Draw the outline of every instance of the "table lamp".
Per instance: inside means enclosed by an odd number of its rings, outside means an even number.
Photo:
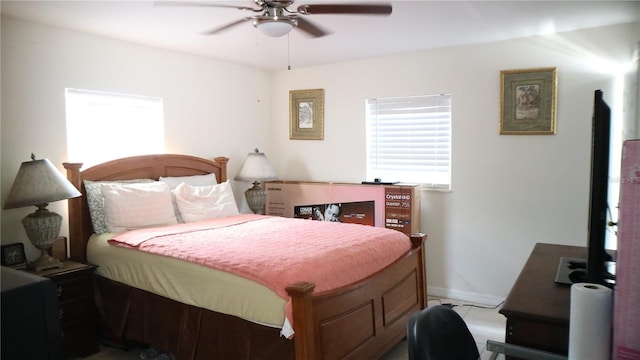
[[[262,153],[256,148],[253,153],[249,153],[244,162],[239,172],[234,179],[240,181],[252,181],[254,186],[244,192],[248,206],[255,214],[265,214],[265,209],[266,193],[260,183],[266,181],[277,180],[276,174],[264,153]]]
[[[58,236],[63,217],[47,209],[48,203],[81,196],[80,192],[56,169],[48,159],[35,160],[35,156],[31,154],[32,161],[23,162],[20,167],[3,208],[10,209],[31,206],[37,206],[37,210],[23,218],[22,222],[28,237],[34,246],[41,250],[41,256],[33,262],[29,263],[29,267],[38,271],[53,268],[63,268],[62,262],[48,255],[47,251],[53,244]]]

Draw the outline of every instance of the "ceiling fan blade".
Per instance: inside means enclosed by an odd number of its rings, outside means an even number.
[[[295,17],[298,23],[297,28],[309,34],[314,37],[321,37],[329,34],[329,32],[324,30],[318,26],[309,21],[298,16],[296,17]]]
[[[255,18],[253,17],[246,17],[227,24],[202,33],[204,35],[214,35],[218,33],[222,32],[232,27],[240,24],[246,21],[252,20]]]
[[[250,7],[220,4],[218,4],[207,2],[197,2],[175,1],[155,1],[153,6],[164,7],[176,7],[180,6],[185,7],[204,7],[227,8],[232,8],[242,10],[247,10],[251,11],[258,12],[262,11],[262,8],[258,8],[258,9]]]
[[[368,4],[305,4],[298,7],[297,11],[302,14],[353,14],[376,15],[388,15],[392,13],[392,8],[391,4],[377,3],[372,3]]]

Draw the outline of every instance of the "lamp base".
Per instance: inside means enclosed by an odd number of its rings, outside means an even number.
[[[39,208],[35,212],[26,216],[22,221],[23,225],[28,236],[34,246],[41,250],[41,256],[37,259],[29,264],[28,267],[39,272],[43,270],[54,268],[60,268],[64,267],[63,263],[48,254],[47,250],[54,244],[58,236],[62,220],[61,216],[54,212],[50,212],[46,207],[47,203],[35,205]]]
[[[265,214],[265,208],[266,194],[264,190],[258,181],[253,182],[253,187],[245,191],[245,195],[247,203],[250,209],[256,214]]]
[[[47,254],[45,249],[39,258],[28,264],[28,268],[35,270],[36,272],[40,272],[44,270],[55,268],[63,268],[64,264],[59,260]]]

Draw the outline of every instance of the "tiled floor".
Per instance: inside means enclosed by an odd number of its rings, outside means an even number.
[[[498,313],[499,308],[490,309],[479,307],[485,305],[472,306],[457,300],[441,299],[429,299],[429,305],[436,305],[442,303],[450,303],[457,306],[453,307],[463,318],[467,324],[476,341],[482,360],[488,359],[490,354],[483,350],[488,339],[504,342],[505,326],[506,319],[502,315]],[[119,349],[103,347],[101,352],[84,359],[87,360],[140,360],[140,349],[132,349],[128,351],[124,351]],[[406,341],[403,341],[380,360],[408,360],[407,346]]]

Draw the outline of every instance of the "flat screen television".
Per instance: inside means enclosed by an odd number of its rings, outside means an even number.
[[[609,210],[608,203],[609,164],[610,146],[611,116],[610,108],[604,100],[602,90],[596,90],[594,96],[592,127],[590,190],[588,221],[588,259],[562,258],[558,267],[556,282],[565,283],[587,282],[600,284],[612,287],[615,282],[615,277],[612,271],[611,263],[614,259],[607,251],[605,243],[608,223],[607,214]]]

